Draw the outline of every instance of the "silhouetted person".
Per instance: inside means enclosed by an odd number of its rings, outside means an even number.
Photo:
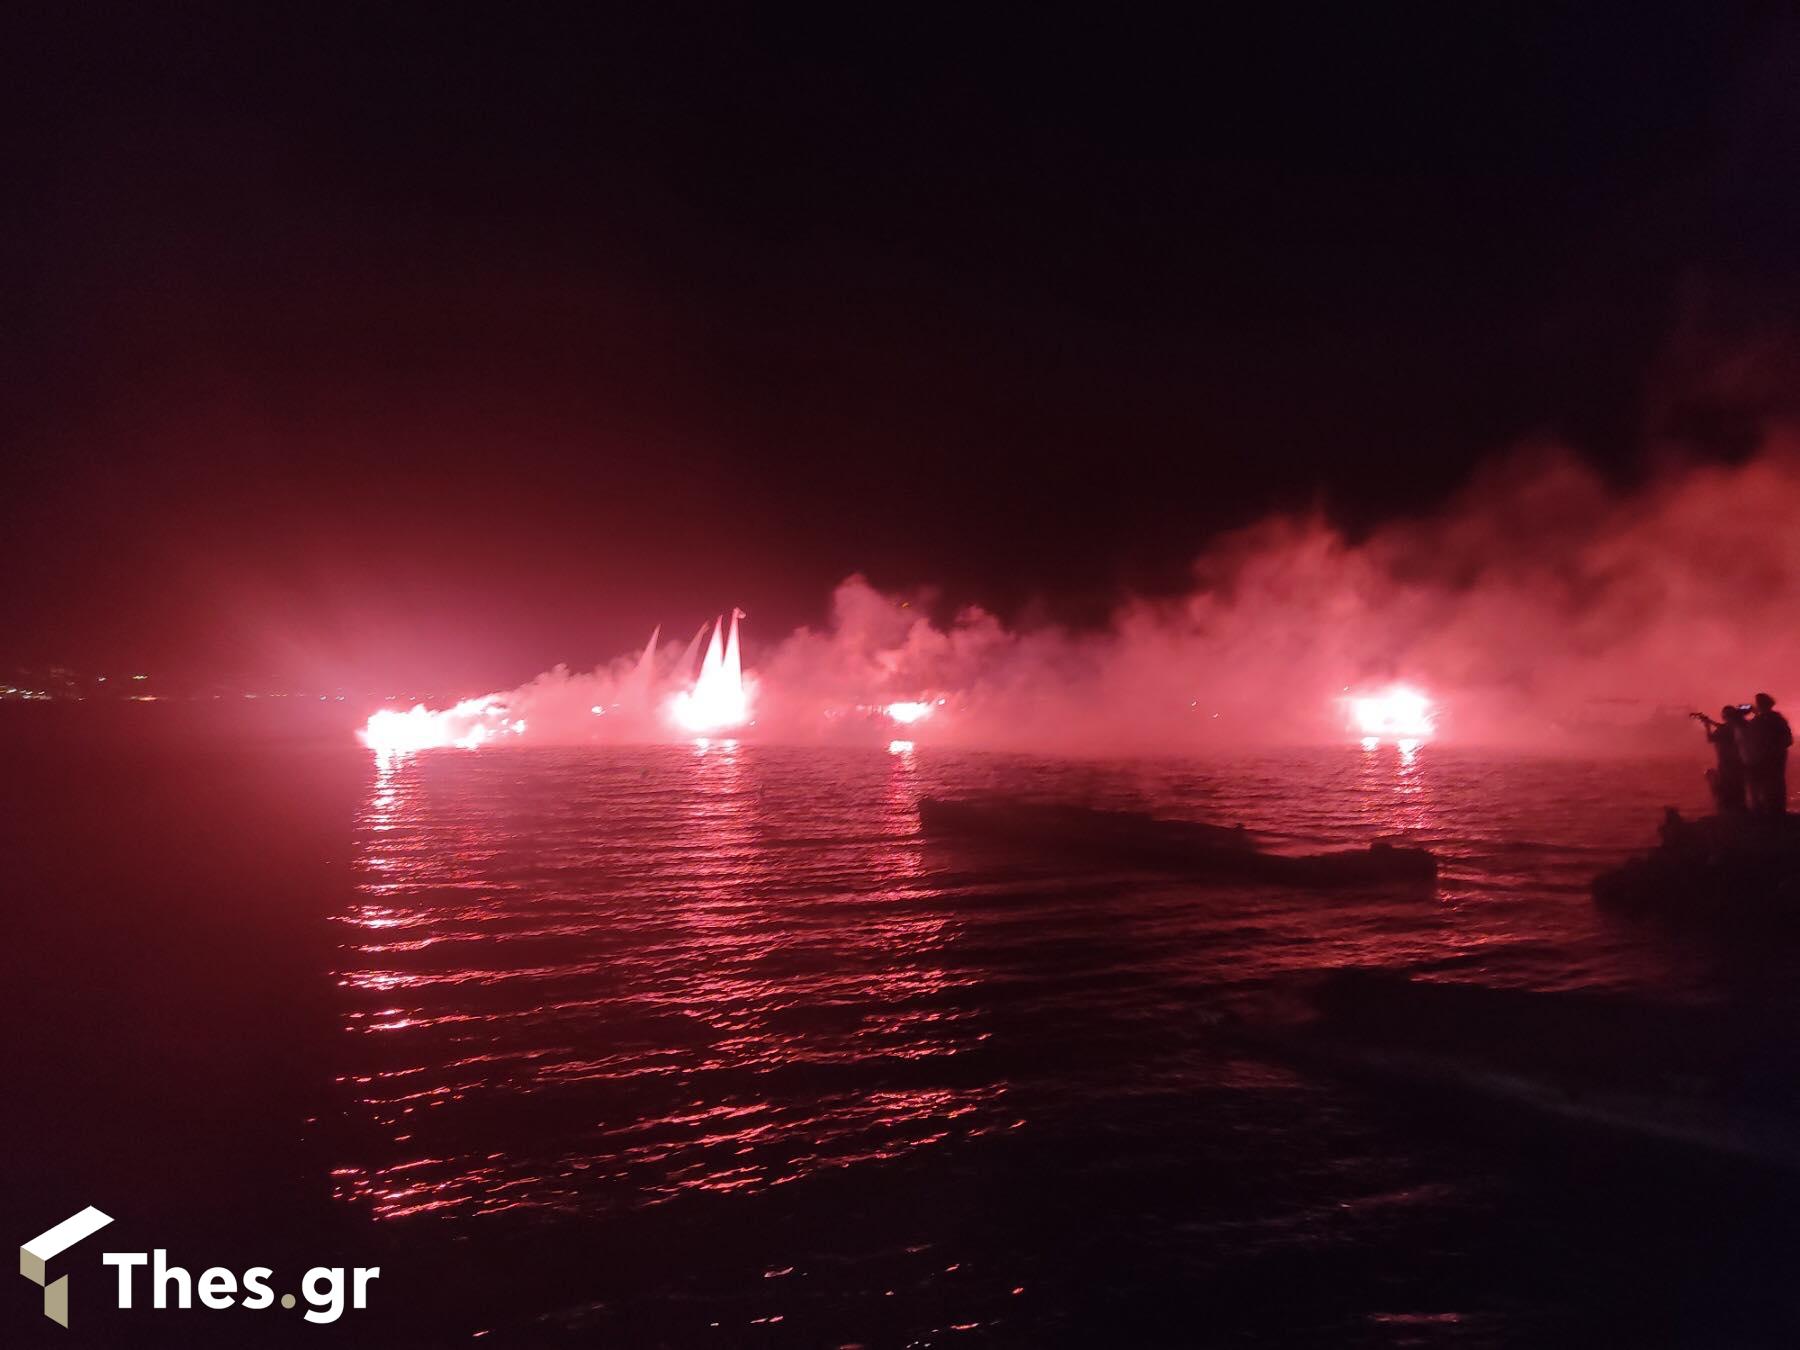
[[[1785,813],[1787,800],[1786,762],[1793,738],[1787,718],[1774,710],[1775,699],[1766,692],[1755,695],[1755,715],[1744,722],[1739,744],[1749,795],[1750,810],[1758,814],[1780,815]]]
[[[1702,722],[1708,741],[1715,750],[1717,765],[1706,774],[1718,812],[1722,814],[1742,814],[1746,808],[1746,771],[1740,744],[1749,726],[1742,708],[1730,705],[1721,708],[1721,721],[1716,721],[1699,712],[1690,715]]]

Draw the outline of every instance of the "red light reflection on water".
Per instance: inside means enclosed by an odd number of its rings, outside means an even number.
[[[932,1066],[966,1054],[985,1041],[975,975],[957,965],[958,922],[923,874],[916,828],[915,764],[907,753],[819,763],[819,772],[851,774],[853,783],[759,773],[756,751],[729,739],[629,754],[545,759],[523,773],[501,758],[425,755],[378,764],[358,826],[358,900],[343,917],[344,1085],[357,1139],[334,1179],[336,1194],[388,1220],[430,1213],[486,1214],[514,1208],[595,1209],[656,1203],[687,1192],[757,1190],[1007,1127],[999,1083],[948,1084]],[[878,1092],[844,1087],[852,1067],[888,1080]]]
[[[1364,818],[1379,823],[1386,834],[1426,834],[1435,825],[1435,802],[1430,761],[1431,747],[1417,739],[1403,739],[1389,745],[1373,737],[1362,740],[1357,782]]]

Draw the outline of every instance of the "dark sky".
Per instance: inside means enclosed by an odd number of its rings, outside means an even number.
[[[1625,479],[1668,434],[1740,452],[1752,420],[1710,381],[1710,356],[1791,325],[1800,219],[1795,29],[1746,7],[1376,5],[1247,15],[1207,5],[1172,20],[1113,5],[1054,19],[1034,7],[838,7],[833,11],[511,6],[80,6],[58,3],[7,10],[0,423],[9,451],[0,661],[257,672],[375,684],[507,684],[561,658],[584,665],[736,602],[763,636],[819,615],[830,584],[856,569],[885,586],[939,585],[947,598],[1091,621],[1126,588],[1169,588],[1210,535],[1274,508],[1320,502],[1354,527],[1432,507],[1486,458],[1523,437],[1561,436]]]

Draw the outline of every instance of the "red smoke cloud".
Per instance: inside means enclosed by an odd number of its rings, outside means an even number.
[[[1482,475],[1445,511],[1352,540],[1318,515],[1274,517],[1217,541],[1197,562],[1189,595],[1124,603],[1103,631],[1010,627],[978,607],[934,623],[922,596],[886,595],[856,576],[836,588],[828,622],[756,648],[746,627],[746,664],[758,678],[752,735],[772,739],[886,741],[894,728],[882,709],[892,702],[930,701],[935,711],[906,732],[917,742],[1069,753],[1178,752],[1261,743],[1314,743],[1345,738],[1344,694],[1399,682],[1430,692],[1437,704],[1439,738],[1463,743],[1632,748],[1677,729],[1674,713],[1743,698],[1758,689],[1800,692],[1800,443],[1786,435],[1742,465],[1673,466],[1636,491],[1618,494],[1572,457],[1548,450],[1519,455]],[[672,736],[658,709],[693,678],[692,655],[667,652],[581,676],[557,669],[495,700],[493,716],[527,727],[507,740],[581,741]]]

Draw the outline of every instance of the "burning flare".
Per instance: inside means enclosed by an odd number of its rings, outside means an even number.
[[[1436,708],[1430,698],[1416,689],[1396,684],[1383,691],[1349,696],[1345,700],[1352,730],[1365,738],[1379,740],[1385,738],[1415,741],[1427,740],[1434,731]]]
[[[743,611],[733,609],[728,639],[721,650],[722,618],[716,622],[699,674],[692,690],[678,692],[670,701],[668,708],[670,719],[679,727],[689,732],[703,734],[740,727],[750,720],[749,695],[742,676],[739,642],[739,622]]]
[[[399,755],[437,747],[474,748],[501,737],[522,735],[528,726],[523,719],[508,719],[508,708],[497,695],[466,700],[448,709],[433,712],[420,704],[405,712],[383,709],[372,714],[359,736],[363,744],[380,755]]]

